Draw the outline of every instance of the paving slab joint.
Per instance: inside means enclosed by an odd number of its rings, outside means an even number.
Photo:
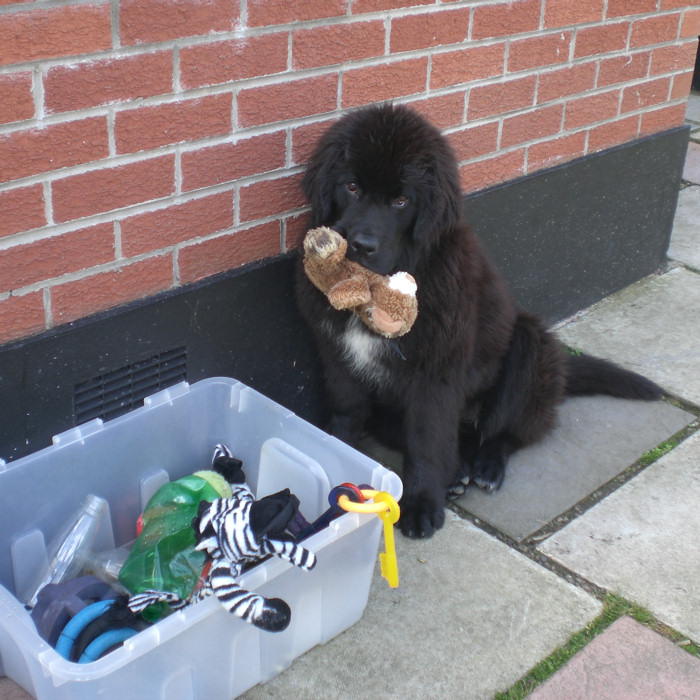
[[[464,520],[469,522],[490,536],[495,538],[526,557],[535,563],[550,571],[567,582],[585,591],[602,602],[607,594],[607,590],[597,585],[559,562],[536,549],[536,547],[540,540],[532,541],[532,536],[520,542],[502,532],[488,523],[470,513],[458,504],[450,501],[446,507]]]
[[[526,554],[540,563],[538,557],[542,554],[538,551],[536,557],[531,556],[530,550],[560,530],[649,467],[664,455],[676,448],[700,429],[700,410],[687,402],[675,398],[665,401],[698,417],[682,429],[661,442],[643,454],[626,469],[596,489],[590,494],[519,542],[473,514],[455,502],[448,502],[448,508],[461,518],[467,520],[480,529],[516,550]]]
[[[584,498],[524,539],[521,544],[536,546],[570,523],[649,467],[664,455],[676,448],[700,429],[700,417],[643,454],[626,469],[599,487],[585,498]],[[696,415],[698,414],[698,409],[670,401],[668,402]]]
[[[567,582],[585,591],[602,602],[609,596],[610,592],[537,549],[540,543],[550,537],[655,463],[663,456],[675,449],[700,429],[700,416],[685,427],[646,452],[625,470],[598,488],[585,498],[521,541],[516,540],[468,511],[455,502],[449,502],[447,508],[461,518],[552,572]],[[680,406],[681,402],[667,401],[681,407],[697,416],[699,412],[697,408],[689,406]]]
[[[526,674],[508,689],[495,695],[495,700],[521,700],[560,669],[576,654],[581,651],[598,636],[610,627],[615,621],[624,616],[628,616],[665,638],[696,658],[700,657],[700,645],[667,625],[661,622],[645,608],[616,594],[606,593],[603,597],[604,610],[588,625],[571,636],[567,643],[556,649],[548,656],[537,664]]]

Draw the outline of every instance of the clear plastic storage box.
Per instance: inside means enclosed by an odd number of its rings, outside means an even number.
[[[52,446],[0,468],[0,675],[6,675],[38,698],[142,698],[227,700],[276,675],[312,646],[328,641],[360,619],[366,605],[382,527],[377,516],[346,513],[303,543],[319,557],[317,567],[308,573],[274,557],[242,575],[241,585],[266,596],[284,598],[292,609],[291,625],[281,633],[263,632],[226,612],[214,596],[176,612],[125,642],[123,646],[90,664],[69,663],[40,638],[27,610],[12,594],[24,586],[56,528],[70,516],[89,492],[105,498],[109,505],[109,516],[98,534],[98,548],[108,549],[134,540],[137,518],[151,495],[163,483],[209,467],[214,445],[224,442],[242,462],[248,483],[260,497],[288,486],[301,500],[301,511],[309,522],[326,510],[329,489],[344,482],[370,485],[399,499],[402,488],[399,477],[245,385],[226,377],[173,386],[146,399],[143,407],[106,423],[97,419],[55,437]]]

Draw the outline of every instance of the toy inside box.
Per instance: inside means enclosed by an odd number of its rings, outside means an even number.
[[[246,481],[257,499],[287,488],[300,499],[299,512],[310,522],[328,510],[328,493],[342,483],[363,484],[399,500],[402,489],[400,478],[369,458],[329,436],[257,392],[230,378],[215,378],[189,385],[184,382],[145,399],[144,406],[107,423],[96,420],[55,437],[53,446],[0,468],[0,491],[4,507],[0,511],[0,675],[7,675],[37,698],[122,698],[125,688],[138,688],[139,697],[230,699],[277,674],[308,649],[334,637],[360,619],[367,602],[383,524],[372,514],[345,513],[302,541],[303,546],[315,555],[316,565],[309,571],[276,555],[241,573],[236,583],[268,599],[283,599],[291,611],[291,622],[282,632],[265,631],[229,613],[214,595],[170,613],[90,663],[68,661],[40,636],[27,608],[14,595],[26,590],[46,552],[46,544],[91,493],[107,502],[93,549],[104,552],[134,541],[138,517],[158,487],[202,469],[210,469],[215,445],[225,445],[242,463]]]

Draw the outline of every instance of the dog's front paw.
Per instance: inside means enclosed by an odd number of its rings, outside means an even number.
[[[485,443],[476,455],[472,469],[471,480],[480,488],[486,490],[489,494],[499,489],[503,482],[505,474],[507,458],[500,444],[493,444]]]
[[[444,506],[426,493],[422,493],[414,496],[405,496],[401,501],[401,513],[398,525],[401,531],[405,536],[414,539],[431,537],[435,531],[443,526],[445,517]]]

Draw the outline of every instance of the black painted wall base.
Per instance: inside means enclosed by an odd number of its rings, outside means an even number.
[[[325,417],[321,377],[313,346],[293,302],[293,258],[284,256],[117,309],[0,348],[0,458],[10,461],[49,445],[53,435],[96,416],[112,417],[139,403],[144,394],[183,379],[192,382],[212,375],[232,376],[255,388],[309,420],[322,425]],[[682,127],[547,170],[465,198],[467,217],[506,276],[520,304],[554,322],[658,269],[664,263],[690,131]]]

